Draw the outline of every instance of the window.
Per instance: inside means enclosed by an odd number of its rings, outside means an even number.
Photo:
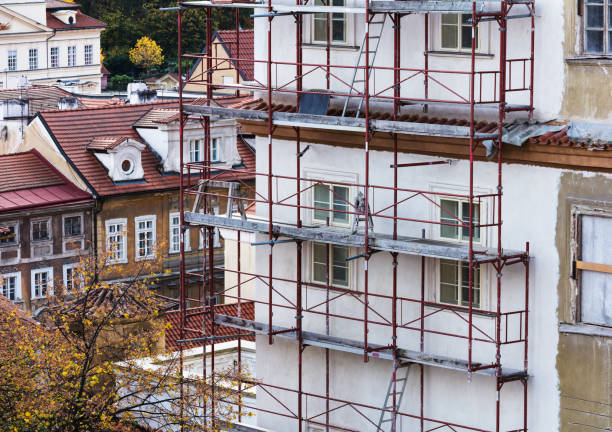
[[[230,76],[223,76],[223,84],[226,85],[230,85],[234,84],[234,77]]]
[[[30,70],[34,70],[38,69],[38,50],[36,49],[30,49],[29,52],[29,68]]]
[[[64,286],[66,290],[66,293],[73,293],[76,287],[78,290],[82,289],[83,285],[82,279],[78,269],[79,263],[71,263],[63,265],[63,276]]]
[[[220,142],[220,138],[212,138],[211,141],[210,146],[211,144],[210,151],[210,161],[213,162],[219,162],[221,159]]]
[[[148,216],[135,217],[136,237],[135,235],[136,245],[136,259],[144,259],[153,258],[155,253],[156,229],[155,225],[156,221],[156,217],[153,215]]]
[[[464,262],[441,259],[439,267],[440,293],[440,302],[445,303],[462,306],[469,306],[469,263]],[[476,268],[473,273],[472,304],[474,308],[480,308],[480,269]]]
[[[109,262],[114,263],[123,263],[127,262],[126,249],[127,223],[126,219],[106,220],[106,237],[107,251],[109,254]]]
[[[578,240],[575,266],[578,272],[577,277],[580,289],[580,321],[589,324],[608,326],[612,326],[612,255],[609,243],[610,233],[612,229],[612,217],[605,217],[588,214],[579,215],[577,230],[580,234]]]
[[[346,15],[343,13],[332,13],[330,19],[330,41],[333,43],[346,43]],[[324,13],[315,13],[313,19],[313,38],[312,42],[319,43],[326,43],[327,39],[327,20],[328,14]],[[345,4],[344,0],[315,0],[314,5],[317,6],[322,6],[331,3],[332,6],[344,6]]]
[[[194,139],[196,140],[190,140],[189,144],[190,154],[190,162],[198,162],[203,160],[203,140],[199,139]]]
[[[206,243],[208,248],[208,235],[207,230],[203,230],[199,229],[199,249],[203,249],[204,243],[204,238],[206,238]],[[215,227],[213,238],[213,248],[217,248],[221,246],[220,240],[219,229]],[[219,215],[219,207],[214,207],[213,210],[214,215]]]
[[[349,248],[344,246],[340,246],[317,243],[312,243],[312,281],[318,283],[326,284],[328,276],[330,285],[338,287],[349,288],[349,264],[346,260],[349,256]],[[329,274],[327,274],[327,252],[329,249]]]
[[[16,71],[17,69],[17,51],[16,51],[10,50],[12,51],[8,51],[8,70],[11,71]]]
[[[84,61],[85,65],[92,65],[93,63],[93,45],[85,45],[84,50]]]
[[[63,218],[64,226],[64,237],[78,237],[82,235],[82,216],[78,215],[73,216],[66,216]]]
[[[447,239],[465,241],[469,241],[469,227],[465,226],[461,227],[443,224],[454,224],[469,223],[469,202],[460,200],[450,199],[440,199],[440,230],[440,237]],[[472,219],[474,224],[477,225],[480,223],[480,205],[477,203],[473,203],[473,210]],[[480,227],[473,227],[473,242],[481,242]]]
[[[471,18],[471,14],[441,14],[441,49],[445,50],[460,51],[472,50],[472,25],[470,22]],[[479,46],[479,39],[478,28],[477,26],[475,35],[476,45],[475,49],[478,50]]]
[[[73,67],[76,66],[76,46],[69,46],[68,48],[67,55],[68,55],[67,59],[67,63],[69,67]]]
[[[586,53],[597,54],[612,53],[612,1],[608,0],[585,0],[584,3],[584,48]]]
[[[313,203],[315,208],[313,211],[313,221],[319,223],[326,223],[328,217],[331,224],[345,226],[349,224],[349,200],[350,198],[349,187],[345,186],[324,184],[318,183],[313,188]],[[325,210],[333,208],[333,213]]]
[[[46,241],[50,240],[50,219],[45,219],[43,220],[31,221],[31,229],[32,241]]]
[[[57,47],[51,47],[50,50],[50,64],[51,68],[55,68],[59,67],[59,48]]]
[[[52,292],[53,280],[53,268],[49,267],[50,268],[37,269],[31,271],[31,283],[33,295],[33,298],[43,298]]]
[[[18,244],[19,240],[18,235],[18,223],[3,223],[2,225],[9,231],[5,234],[0,234],[0,247],[5,246],[10,246]]]
[[[8,274],[0,275],[0,293],[5,297],[12,301],[15,301],[21,299],[21,273],[12,273]]]

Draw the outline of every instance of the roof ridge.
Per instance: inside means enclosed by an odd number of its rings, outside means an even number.
[[[38,113],[42,114],[62,112],[73,111],[86,111],[109,110],[116,110],[147,106],[151,106],[169,104],[177,104],[178,106],[178,101],[158,101],[154,102],[150,102],[139,104],[131,104],[111,105],[107,105],[99,107],[82,107],[67,109],[60,109],[42,110]]]

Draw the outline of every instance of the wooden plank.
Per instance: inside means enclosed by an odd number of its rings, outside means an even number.
[[[576,261],[576,268],[582,270],[592,271],[604,273],[612,274],[612,265],[606,264],[595,263],[582,261]]]

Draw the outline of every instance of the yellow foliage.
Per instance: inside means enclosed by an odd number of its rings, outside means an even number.
[[[148,70],[152,67],[161,65],[164,59],[162,52],[162,48],[153,40],[146,36],[144,36],[138,40],[136,44],[129,52],[129,58],[132,63],[137,66]]]

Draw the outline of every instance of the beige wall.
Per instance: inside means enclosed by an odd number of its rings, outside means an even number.
[[[213,67],[214,71],[212,75],[212,84],[223,84],[223,77],[232,77],[236,84],[236,68],[232,62],[223,60],[229,58],[228,54],[220,43],[213,43],[212,51],[214,55],[212,56],[218,59],[213,60]],[[206,59],[203,58],[188,78],[196,82],[197,83],[189,83],[185,85],[184,90],[191,92],[199,92],[204,93],[207,87],[197,82],[206,80],[205,79],[204,71],[206,64]],[[214,89],[215,94],[233,94],[236,92],[231,89]],[[240,75],[238,83],[242,83],[243,79]]]

